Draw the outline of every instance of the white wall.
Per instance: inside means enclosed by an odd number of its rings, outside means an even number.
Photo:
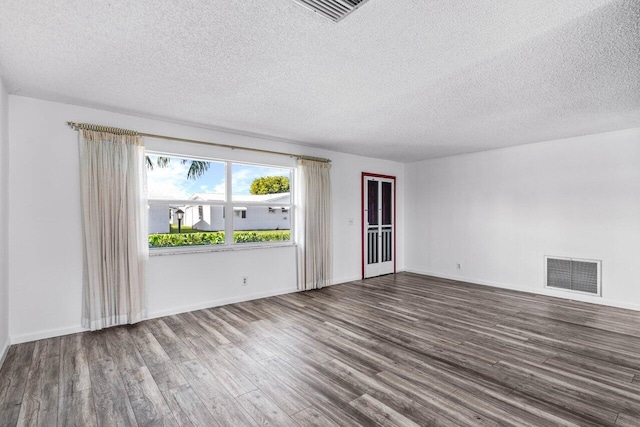
[[[9,217],[8,213],[9,205],[8,201],[9,157],[8,122],[8,95],[0,78],[0,365],[2,364],[10,343],[9,336],[9,323],[8,260],[8,223]]]
[[[626,130],[406,164],[406,229],[410,231],[405,238],[406,270],[498,286],[631,308],[640,309],[640,276],[637,269],[640,264],[640,128]],[[581,297],[568,292],[544,290],[544,255],[551,255],[602,260],[602,297]]]
[[[403,224],[404,166],[398,163],[318,150],[281,142],[216,131],[70,105],[39,100],[11,95],[9,99],[9,141],[11,158],[9,200],[9,214],[13,219],[9,233],[10,336],[14,343],[72,332],[80,330],[82,262],[77,134],[66,125],[66,121],[86,122],[132,129],[144,132],[326,157],[332,159],[334,239],[334,283],[360,278],[361,264],[360,219],[360,175],[362,171],[398,176],[398,270],[403,270]],[[295,290],[295,268],[293,247],[151,257],[148,271],[149,309],[153,316]],[[256,155],[256,153],[226,150],[207,146],[147,139],[146,146],[154,150],[284,165],[291,165],[293,160],[287,157]],[[240,286],[242,275],[250,278],[247,287]],[[49,207],[48,214],[43,216],[41,206]],[[348,218],[354,218],[354,225],[349,225]]]

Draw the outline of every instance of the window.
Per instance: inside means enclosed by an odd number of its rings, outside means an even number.
[[[290,215],[283,215],[280,208],[271,212],[275,203],[278,207],[285,206],[289,210],[291,203],[291,184],[292,170],[278,167],[232,163],[231,168],[231,189],[233,209],[236,213],[233,218],[234,242],[243,244],[258,242],[291,241],[291,222]]]
[[[149,209],[149,248],[196,246],[227,246],[291,241],[291,192],[292,169],[270,166],[239,163],[228,161],[201,159],[147,152],[147,178]],[[165,213],[169,210],[168,222]],[[228,210],[234,215],[225,215]]]

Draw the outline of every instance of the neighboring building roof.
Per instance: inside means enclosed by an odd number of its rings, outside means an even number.
[[[224,193],[193,193],[189,198],[189,200],[193,200],[214,201],[224,201],[225,197]]]
[[[233,202],[275,202],[287,204],[290,202],[290,192],[283,193],[260,195],[237,195],[233,196]],[[225,195],[222,193],[194,193],[188,200],[216,201],[224,201]]]

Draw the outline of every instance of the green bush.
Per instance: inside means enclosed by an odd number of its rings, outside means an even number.
[[[290,230],[260,230],[258,231],[238,231],[234,232],[234,242],[237,243],[263,242],[286,241],[290,240]]]
[[[222,230],[214,232],[192,232],[180,234],[149,234],[149,248],[169,247],[224,244],[225,234]],[[257,230],[253,231],[234,231],[234,243],[240,243],[265,242],[286,241],[290,240],[291,235],[290,230]]]
[[[204,232],[202,233],[168,234],[149,234],[149,247],[153,248],[162,247],[191,246],[196,245],[208,245],[223,244],[225,232]]]

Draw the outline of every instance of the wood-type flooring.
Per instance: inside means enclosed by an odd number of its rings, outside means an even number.
[[[144,321],[139,324],[71,335],[11,346],[0,373],[0,426],[246,426],[269,425],[277,426],[438,425],[449,426],[518,425],[640,426],[640,312],[632,311],[406,273],[402,273],[305,292],[289,294]]]

